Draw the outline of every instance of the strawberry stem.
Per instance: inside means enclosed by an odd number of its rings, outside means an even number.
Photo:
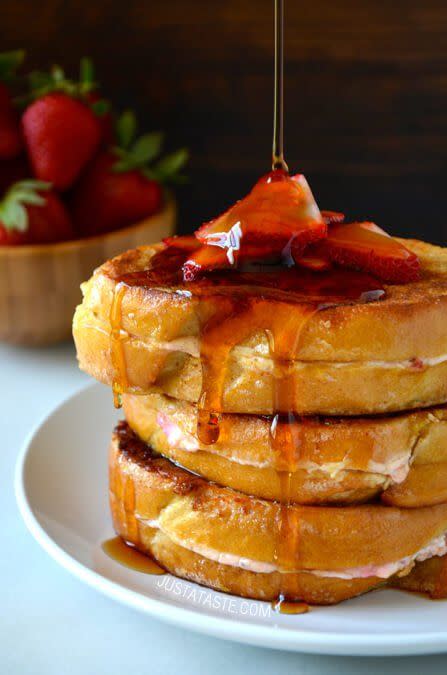
[[[162,147],[164,137],[161,132],[150,132],[136,139],[137,129],[137,123],[134,113],[126,109],[118,119],[116,125],[116,134],[119,145],[113,148],[113,152],[118,159],[113,168],[113,172],[120,173],[139,169],[146,178],[163,183],[171,182],[176,183],[185,182],[185,177],[180,175],[180,171],[186,163],[188,156],[188,151],[183,148],[161,158],[155,164],[150,164],[159,157]]]
[[[51,183],[30,179],[17,182],[9,188],[0,204],[0,220],[3,226],[8,230],[16,230],[22,232],[26,231],[28,227],[28,214],[25,205],[43,206],[47,200],[38,192],[44,192],[50,190],[52,186]]]
[[[8,82],[12,80],[18,68],[24,61],[26,52],[23,50],[16,50],[12,51],[0,53],[0,80]]]

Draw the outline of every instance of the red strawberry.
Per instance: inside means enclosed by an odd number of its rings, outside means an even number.
[[[234,263],[236,256],[239,263],[250,262],[258,262],[280,263],[281,259],[281,253],[274,251],[266,244],[254,244],[250,243],[242,247],[239,251],[228,248],[226,249],[211,245],[201,245],[195,250],[190,248],[190,254],[182,267],[184,280],[191,281],[196,279],[208,272],[218,269],[230,269]]]
[[[96,115],[101,131],[101,142],[105,147],[113,145],[116,141],[113,118],[110,108],[109,102],[102,98],[98,91],[92,91],[86,95],[86,99]]]
[[[13,185],[0,203],[0,245],[14,245],[52,243],[74,238],[74,234],[68,213],[58,196],[52,190],[49,184],[33,180],[19,182]]]
[[[316,249],[312,250],[312,246],[308,248],[302,256],[295,259],[295,263],[299,266],[317,272],[328,271],[332,266],[330,261],[327,255],[322,254],[317,245]]]
[[[387,234],[383,230],[373,223],[349,223],[351,224],[335,225],[329,229],[328,237],[321,246],[332,261],[343,266],[360,269],[374,275],[383,281],[399,283],[404,283],[417,280],[420,276],[420,263],[417,256]]]
[[[101,129],[97,118],[88,106],[66,94],[56,92],[47,95],[30,104],[22,116],[22,126],[30,160],[37,178],[51,182],[56,189],[65,190],[73,184],[86,164],[93,156],[99,144],[101,136]]]
[[[327,229],[304,176],[300,175],[290,177],[283,171],[275,171],[260,179],[249,194],[219,217],[203,225],[195,234],[202,243],[219,247],[226,250],[228,259],[232,265],[233,260],[246,260],[263,257],[266,252],[271,256],[280,256],[284,248],[293,246],[296,251],[302,252],[307,245],[326,236]]]
[[[180,251],[184,251],[186,253],[192,252],[196,250],[200,247],[200,243],[197,240],[194,235],[175,235],[170,237],[163,239],[163,243],[168,247],[172,249],[176,249]]]
[[[13,159],[19,155],[23,147],[23,143],[20,132],[20,128],[17,114],[13,106],[11,96],[9,90],[4,84],[0,82],[0,160]]]
[[[185,282],[190,282],[195,280],[202,276],[207,271],[211,271],[216,269],[229,268],[230,264],[224,250],[215,246],[201,245],[199,249],[191,254],[182,266],[183,278]]]
[[[113,171],[117,160],[111,153],[103,152],[90,165],[75,188],[72,198],[72,216],[78,233],[82,236],[90,236],[100,234],[133,224],[159,210],[162,202],[162,189],[159,183],[146,177],[138,170],[119,172]]]
[[[136,121],[132,112],[126,110],[117,121],[116,135],[120,144],[109,152],[102,152],[88,168],[76,187],[72,196],[72,208],[75,225],[82,236],[89,236],[125,227],[151,215],[160,209],[163,197],[161,183],[170,180],[180,179],[178,172],[188,157],[185,151],[181,150],[160,159],[154,164],[149,165],[160,153],[162,138],[161,133],[149,133],[136,139]]]

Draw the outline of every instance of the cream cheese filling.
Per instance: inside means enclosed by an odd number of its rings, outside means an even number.
[[[422,562],[430,558],[442,556],[447,554],[447,533],[434,538],[422,549],[397,561],[376,565],[372,563],[367,565],[337,570],[321,570],[307,569],[291,570],[283,573],[294,573],[299,572],[311,574],[319,577],[344,579],[345,580],[376,577],[386,579],[400,572],[417,562]],[[277,565],[218,551],[205,545],[187,541],[164,529],[158,520],[146,520],[136,516],[139,521],[149,526],[160,530],[176,544],[186,549],[215,562],[226,565],[257,573],[271,573],[280,571]]]
[[[387,361],[383,360],[372,360],[358,361],[354,360],[342,361],[313,360],[303,361],[298,359],[294,362],[298,368],[314,365],[325,365],[329,367],[340,368],[351,367],[360,365],[382,369],[398,369],[414,371],[419,371],[429,367],[437,366],[447,361],[447,354],[434,357],[416,357],[408,359]],[[181,352],[196,358],[200,358],[200,338],[194,335],[181,337],[168,341],[146,339],[132,334],[121,328],[120,335],[124,338],[128,338],[133,340],[141,347],[152,351]],[[236,346],[235,349],[239,350],[245,357],[254,363],[258,360],[270,362],[270,369],[273,370],[274,365],[268,354],[254,349],[242,346]],[[106,335],[110,335],[110,329],[106,326],[85,322],[83,327],[94,330]],[[266,371],[265,365],[259,368]]]
[[[157,422],[164,433],[168,444],[171,448],[187,452],[197,452],[203,450],[194,436],[172,421],[167,413],[157,412]],[[387,462],[379,463],[371,459],[363,472],[377,474],[384,477],[397,484],[403,482],[407,476],[410,469],[410,453],[409,451]],[[314,462],[297,460],[297,467],[310,472],[320,471],[325,473],[335,480],[344,472],[350,470],[357,470],[350,467],[346,461],[318,464]],[[242,458],[236,455],[221,453],[215,453],[230,461],[242,465],[246,465],[261,469],[272,467],[268,461],[258,462],[253,459]]]

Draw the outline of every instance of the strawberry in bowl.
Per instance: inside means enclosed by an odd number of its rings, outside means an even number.
[[[184,149],[161,157],[163,136],[158,131],[137,136],[135,115],[128,111],[120,116],[116,115],[109,100],[103,96],[90,61],[82,58],[78,79],[70,79],[58,65],[48,72],[36,71],[25,77],[18,75],[24,59],[23,50],[0,55],[0,307],[0,339],[28,345],[52,343],[70,336],[73,310],[80,298],[79,286],[84,278],[106,258],[129,248],[156,241],[173,233],[176,217],[176,204],[169,184],[182,180],[181,171],[187,159],[187,153]]]

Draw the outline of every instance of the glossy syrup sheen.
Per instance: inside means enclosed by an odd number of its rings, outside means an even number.
[[[107,540],[102,545],[102,549],[109,557],[123,565],[133,570],[144,573],[154,575],[162,575],[167,572],[148,556],[140,552],[135,548],[124,541],[121,537],[118,536]]]
[[[281,598],[271,604],[274,610],[280,613],[288,615],[292,615],[303,614],[309,612],[310,607],[307,603],[299,602],[294,602],[285,600]]]
[[[335,269],[318,273],[291,267],[262,264],[224,271],[215,271],[196,281],[184,283],[181,270],[189,252],[174,244],[160,251],[152,258],[150,269],[118,277],[111,313],[111,350],[115,373],[114,394],[124,392],[128,385],[121,327],[122,303],[128,288],[135,286],[150,288],[164,287],[189,293],[193,299],[208,299],[215,310],[212,315],[201,327],[202,389],[199,404],[197,435],[202,443],[209,445],[218,442],[220,431],[219,423],[223,407],[223,394],[229,356],[233,347],[257,331],[264,331],[268,338],[270,354],[274,364],[274,394],[273,409],[282,412],[272,417],[270,439],[276,458],[276,467],[281,489],[281,501],[278,518],[275,560],[279,569],[285,572],[295,570],[299,565],[299,530],[298,511],[290,506],[290,482],[299,457],[305,420],[294,413],[295,402],[299,399],[291,367],[299,351],[302,332],[311,317],[326,307],[341,303],[364,302],[380,299],[384,294],[384,290],[376,279],[368,275],[352,271]],[[299,597],[300,589],[291,587],[295,575],[285,574],[276,609],[288,613],[301,613],[306,610],[302,603],[289,603],[290,597]]]

